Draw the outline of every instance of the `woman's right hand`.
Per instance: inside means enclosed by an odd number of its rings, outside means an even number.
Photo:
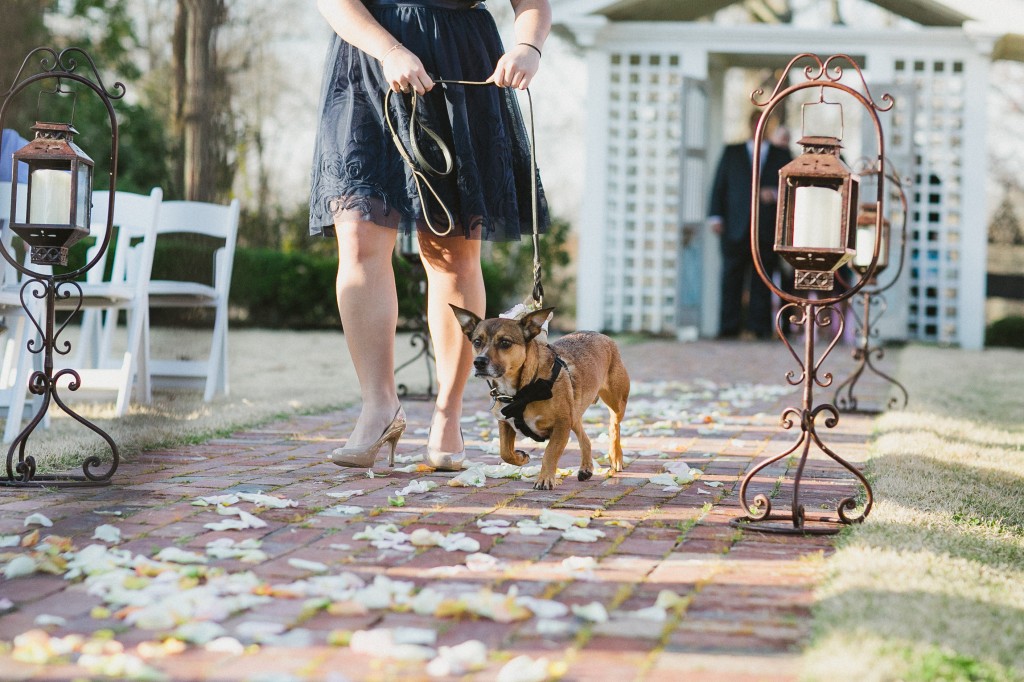
[[[382,64],[384,77],[394,92],[408,93],[414,91],[421,96],[434,87],[434,82],[427,73],[420,59],[404,46],[398,46],[383,57]]]

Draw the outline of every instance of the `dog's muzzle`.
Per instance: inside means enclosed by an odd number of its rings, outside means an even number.
[[[488,377],[491,376],[490,369],[490,361],[485,355],[481,355],[474,358],[473,364],[476,376]]]

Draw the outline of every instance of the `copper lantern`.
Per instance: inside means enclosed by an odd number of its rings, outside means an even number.
[[[856,233],[854,238],[855,252],[851,265],[859,274],[864,275],[870,267],[873,255],[877,216],[875,204],[862,204],[856,223]],[[874,276],[879,274],[888,266],[888,259],[890,236],[890,221],[883,217],[881,224],[881,241]]]
[[[839,156],[841,145],[839,138],[831,136],[804,136],[798,143],[804,147],[803,153],[781,169],[779,175],[779,199],[776,226],[775,251],[795,269],[795,289],[831,291],[833,287],[835,271],[855,255],[854,243],[859,185],[859,179]]]
[[[33,140],[13,154],[14,166],[12,187],[16,188],[21,180],[18,176],[20,161],[27,165],[27,203],[24,223],[12,222],[11,228],[30,246],[32,263],[40,265],[66,265],[69,247],[89,234],[91,207],[93,160],[72,141],[77,132],[71,124],[37,122],[32,129],[37,133]],[[12,216],[17,215],[17,190],[12,190]]]

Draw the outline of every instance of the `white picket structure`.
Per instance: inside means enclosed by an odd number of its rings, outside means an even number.
[[[876,100],[890,89],[904,101],[882,117],[890,157],[911,182],[905,296],[898,301],[900,326],[891,336],[978,348],[983,345],[986,244],[986,95],[993,38],[973,36],[959,28],[900,27],[887,30],[861,30],[848,27],[812,29],[778,25],[733,25],[664,21],[612,21],[589,13],[585,2],[555,16],[586,49],[589,81],[587,134],[589,151],[578,268],[577,326],[619,332],[654,332],[690,338],[696,333],[710,337],[717,331],[718,259],[716,239],[693,228],[703,219],[713,167],[724,139],[723,122],[729,106],[721,95],[727,66],[781,65],[803,51],[820,55],[851,54],[859,61]],[[699,311],[687,310],[685,299],[697,297]],[[705,112],[688,100],[706,96]],[[702,84],[700,93],[686,84]]]

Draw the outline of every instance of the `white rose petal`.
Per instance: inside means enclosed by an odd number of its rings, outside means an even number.
[[[46,527],[53,527],[53,522],[48,517],[40,513],[33,513],[26,517],[24,521],[24,526],[39,525]]]
[[[534,536],[542,534],[545,529],[532,519],[524,519],[517,522],[516,526],[520,534],[530,536]]]
[[[245,647],[236,639],[232,637],[227,636],[223,637],[219,637],[205,644],[204,649],[210,652],[231,654],[232,655],[242,655],[245,651]]]
[[[437,483],[433,481],[423,480],[413,480],[406,487],[396,493],[397,495],[402,496],[410,494],[423,493],[428,492],[438,487]]]
[[[235,629],[235,633],[240,637],[259,642],[271,637],[278,635],[285,631],[287,627],[284,623],[264,621],[248,621],[239,624]]]
[[[119,544],[121,541],[121,533],[120,529],[112,525],[104,524],[97,527],[94,532],[92,539],[96,539],[113,544]]]
[[[540,658],[535,661],[528,656],[523,655],[512,659],[502,667],[496,678],[496,682],[543,682],[548,679],[548,662],[546,658]]]
[[[224,627],[214,622],[206,621],[194,621],[182,625],[176,629],[173,636],[178,639],[199,645],[206,645],[223,636],[225,632]]]
[[[324,573],[329,570],[327,565],[319,562],[297,558],[288,558],[288,564],[293,567],[302,570],[307,570],[316,573]]]
[[[449,479],[448,485],[454,487],[483,487],[486,482],[486,477],[483,471],[478,467],[465,470],[456,477]]]
[[[560,602],[526,596],[521,596],[516,599],[517,603],[527,608],[537,617],[541,619],[553,619],[563,617],[569,614],[570,610],[568,606]]]
[[[426,670],[431,677],[440,677],[459,676],[483,668],[487,662],[487,650],[485,645],[478,640],[469,640],[453,647],[447,647],[443,646],[439,648],[437,657],[428,663]]]
[[[282,508],[297,507],[298,503],[292,500],[259,493],[237,493],[238,497],[242,500],[253,503],[260,507],[281,509]]]
[[[319,513],[318,516],[333,517],[355,516],[366,511],[361,507],[350,505],[337,505],[328,508]]]
[[[553,528],[561,530],[565,530],[573,526],[585,527],[589,525],[590,519],[583,517],[577,517],[567,513],[546,509],[541,512],[538,521],[540,526],[547,528]]]
[[[474,553],[467,556],[465,562],[466,567],[472,572],[482,572],[501,569],[504,564],[494,557],[488,554]]]
[[[361,489],[356,490],[351,490],[339,492],[330,492],[326,493],[327,496],[339,499],[341,501],[346,501],[352,497],[364,495],[364,491]]]
[[[155,557],[156,560],[161,561],[183,564],[204,564],[208,561],[206,557],[197,553],[188,551],[175,547],[165,547],[159,551]]]
[[[595,542],[600,538],[605,536],[605,533],[597,529],[587,528],[571,527],[562,533],[562,538],[567,541],[584,542],[588,543]]]
[[[593,602],[586,605],[573,605],[571,608],[573,614],[582,619],[597,623],[607,622],[609,617],[607,611],[603,605],[598,602]]]

